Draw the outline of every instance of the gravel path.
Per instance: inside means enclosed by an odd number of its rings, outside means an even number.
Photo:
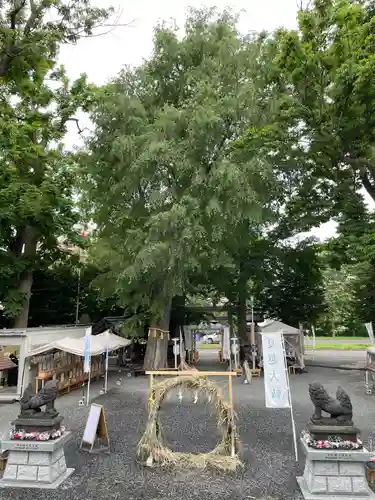
[[[305,362],[307,366],[323,366],[333,368],[338,368],[340,367],[350,369],[357,369],[364,370],[366,365],[366,351],[350,351],[328,350],[319,350],[315,351],[305,350]]]
[[[137,500],[243,500],[247,499],[268,500],[301,500],[301,496],[295,479],[302,471],[304,458],[300,457],[299,464],[295,463],[289,410],[269,410],[264,407],[263,379],[254,379],[252,385],[243,385],[239,378],[234,381],[235,408],[239,418],[239,429],[242,445],[243,471],[233,474],[219,474],[212,471],[184,471],[152,469],[145,468],[137,463],[135,452],[138,441],[144,429],[146,417],[147,381],[143,378],[132,379],[123,379],[121,386],[114,385],[111,393],[97,398],[96,402],[104,405],[109,429],[112,451],[110,455],[92,455],[79,451],[78,447],[88,412],[87,407],[77,407],[78,398],[72,403],[73,395],[69,395],[70,401],[61,412],[65,417],[65,423],[74,433],[74,438],[66,448],[67,466],[76,468],[75,474],[56,491],[0,490],[0,499],[5,500],[16,498],[20,500],[112,500],[116,499]],[[171,449],[197,452],[214,448],[218,437],[215,421],[205,400],[193,405],[191,394],[184,393],[183,402],[178,402],[176,394],[172,394],[162,406],[162,426]],[[307,385],[311,380],[320,380],[330,392],[336,391],[337,385],[341,384],[350,393],[355,411],[355,422],[363,431],[364,439],[373,430],[374,398],[365,395],[363,373],[311,367],[308,374],[291,377],[294,409],[298,433],[303,429],[311,413],[312,406],[308,396]],[[0,407],[0,418],[3,419],[3,408]]]

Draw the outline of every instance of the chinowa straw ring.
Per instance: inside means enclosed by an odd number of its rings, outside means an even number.
[[[238,449],[238,441],[235,424],[236,416],[231,407],[225,399],[223,392],[217,384],[205,377],[192,375],[185,375],[166,379],[154,385],[150,393],[148,422],[144,433],[138,445],[138,457],[148,465],[157,464],[161,466],[168,466],[172,465],[184,467],[199,468],[213,467],[225,471],[232,471],[242,465],[237,453]],[[198,392],[208,398],[215,406],[218,426],[222,431],[222,439],[212,451],[205,453],[197,454],[174,452],[166,446],[162,436],[159,414],[161,405],[168,392],[176,388],[184,388]]]

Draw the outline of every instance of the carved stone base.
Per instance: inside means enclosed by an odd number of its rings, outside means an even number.
[[[356,427],[352,426],[329,426],[309,424],[308,426],[308,430],[312,438],[316,440],[328,440],[328,436],[333,436],[339,438],[344,441],[347,440],[356,442],[360,432]]]
[[[335,418],[331,417],[323,417],[317,418],[311,417],[311,421],[313,425],[318,426],[334,426],[339,427],[344,426],[351,427],[354,425],[351,417],[347,416],[347,417],[343,416]]]
[[[15,427],[16,432],[23,430],[26,432],[51,432],[60,429],[63,417],[58,415],[52,418],[44,417],[46,418],[32,418],[20,417],[10,423]]]
[[[9,450],[9,454],[7,464],[4,472],[3,477],[0,481],[0,488],[14,487],[29,488],[55,489],[73,473],[75,469],[68,469],[65,462],[64,445],[71,437],[71,433],[67,432],[61,437],[55,440],[45,441],[39,441],[13,440],[1,442],[2,448]]]
[[[305,500],[343,500],[352,500],[359,498],[375,500],[375,495],[369,488],[366,477],[364,463],[370,460],[371,453],[364,449],[358,450],[318,450],[308,447],[304,440],[300,439],[306,459],[304,473],[303,477],[296,477]]]

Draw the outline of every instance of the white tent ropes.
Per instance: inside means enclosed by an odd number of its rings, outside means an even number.
[[[90,345],[90,357],[99,355],[106,353],[105,389],[105,393],[107,390],[108,364],[108,353],[115,350],[128,346],[131,342],[130,340],[123,338],[111,333],[109,330],[95,336],[91,336]],[[31,351],[27,355],[27,357],[35,356],[53,350],[59,350],[83,357],[85,356],[85,337],[77,338],[66,337],[39,347]]]

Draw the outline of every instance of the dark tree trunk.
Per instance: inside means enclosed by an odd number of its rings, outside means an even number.
[[[169,328],[171,308],[171,298],[166,305],[164,310],[164,314],[163,318],[155,318],[151,323],[147,343],[146,352],[144,360],[144,370],[159,370],[167,367],[168,344],[169,336],[167,332]]]
[[[26,270],[21,273],[18,290],[22,297],[22,309],[14,321],[13,328],[26,328],[28,323],[28,319],[30,302],[33,279],[33,270]],[[32,227],[26,227],[23,232],[21,250],[24,244],[24,256],[30,258],[36,255],[38,239]]]

